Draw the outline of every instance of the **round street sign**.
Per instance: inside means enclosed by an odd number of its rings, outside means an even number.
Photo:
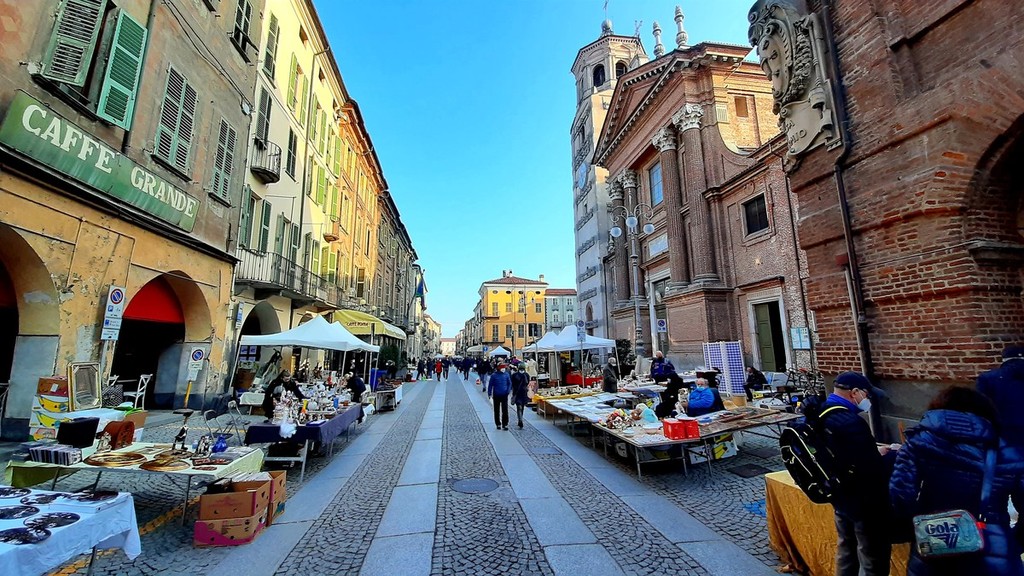
[[[202,360],[204,356],[204,351],[200,348],[195,348],[192,352],[191,357],[193,361],[198,362]]]
[[[119,288],[115,288],[110,291],[109,298],[111,303],[116,305],[123,302],[124,296],[124,292]]]

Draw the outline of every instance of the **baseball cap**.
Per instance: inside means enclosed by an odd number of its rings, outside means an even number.
[[[867,377],[857,372],[851,371],[841,373],[837,376],[834,382],[835,387],[846,390],[858,389],[865,390],[872,397],[879,397],[884,396],[880,389],[874,386]]]

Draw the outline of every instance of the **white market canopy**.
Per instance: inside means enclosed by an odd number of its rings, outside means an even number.
[[[359,350],[371,352],[379,352],[379,346],[372,346],[360,340],[347,330],[339,322],[329,323],[321,316],[317,315],[310,320],[292,329],[275,334],[261,335],[249,335],[241,336],[240,345],[275,346],[298,346],[310,348],[343,351],[352,351]]]
[[[553,347],[553,342],[557,340],[558,334],[553,331],[549,331],[535,343],[523,348],[522,352],[552,352],[556,350]]]
[[[615,341],[610,339],[596,337],[586,334],[583,342],[578,341],[578,332],[575,325],[570,325],[565,327],[549,345],[555,351],[568,351],[584,349],[615,348]]]
[[[474,345],[476,346],[472,346],[467,349],[467,353],[482,353],[483,351],[483,345]]]
[[[500,346],[495,349],[489,353],[489,357],[504,356],[509,356],[512,354],[508,350],[501,346]]]

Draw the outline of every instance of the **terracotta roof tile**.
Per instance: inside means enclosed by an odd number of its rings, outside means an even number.
[[[509,276],[484,282],[484,284],[514,285],[521,285],[525,284],[538,285],[547,285],[547,283],[539,280],[527,279],[513,276]]]
[[[577,295],[577,291],[574,289],[570,289],[550,288],[545,291],[545,296],[573,296]]]

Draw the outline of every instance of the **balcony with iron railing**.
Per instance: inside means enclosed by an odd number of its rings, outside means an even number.
[[[252,160],[250,167],[251,172],[265,184],[277,183],[280,179],[281,167],[281,159],[282,153],[281,148],[274,143],[257,138],[254,142]]]
[[[322,277],[299,265],[289,258],[272,252],[264,253],[243,250],[238,254],[239,262],[236,268],[236,283],[246,284],[263,293],[276,293],[294,300],[330,304],[328,285]]]

